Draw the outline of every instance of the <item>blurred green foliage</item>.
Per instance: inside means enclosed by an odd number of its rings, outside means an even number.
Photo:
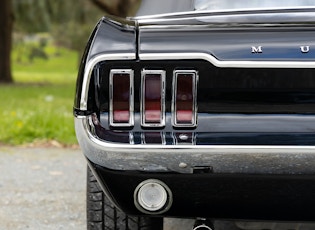
[[[99,19],[105,14],[89,0],[39,0],[12,0],[14,16],[14,45],[23,43],[25,37],[33,34],[44,33],[48,33],[55,41],[56,45],[65,47],[77,51],[79,55],[82,53],[85,45],[91,32]]]
[[[51,42],[45,46],[44,50],[47,56],[47,60],[36,56],[30,63],[27,56],[29,52],[22,52],[17,49],[13,50],[12,60],[15,84],[6,84],[0,85],[0,112],[1,116],[0,125],[0,143],[8,145],[20,145],[34,143],[46,144],[51,142],[58,143],[62,146],[70,146],[76,144],[76,140],[74,130],[72,108],[75,89],[75,83],[77,72],[77,53],[68,49],[54,46]],[[32,43],[28,46],[41,46],[38,44]],[[24,49],[31,49],[27,47]]]
[[[99,10],[90,0],[30,0],[12,0],[13,9],[15,21],[15,30],[28,33],[50,32],[53,26],[57,26],[64,27],[64,25],[70,22],[76,22],[78,29],[84,24],[94,24],[104,13]]]
[[[63,146],[76,144],[74,130],[72,109],[75,90],[75,83],[77,72],[78,62],[90,33],[97,22],[104,14],[88,0],[12,0],[14,16],[13,46],[11,60],[13,76],[15,84],[0,84],[0,112],[1,116],[0,125],[0,144],[13,145],[20,145],[34,143],[48,143],[52,141]]]
[[[104,14],[88,0],[12,0],[14,17],[13,46],[11,58],[12,71],[15,84],[0,84],[0,112],[1,116],[0,125],[0,144],[13,145],[20,145],[34,143],[48,143],[52,141],[63,146],[76,144],[74,130],[72,109],[75,90],[75,83],[77,72],[78,62],[90,33],[97,22]]]

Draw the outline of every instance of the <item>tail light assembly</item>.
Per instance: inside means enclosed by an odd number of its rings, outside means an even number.
[[[192,70],[175,70],[173,77],[173,88],[172,111],[172,122],[174,127],[195,127],[197,124],[197,84],[198,76],[196,71]]]
[[[109,81],[110,89],[110,103],[109,107],[110,115],[110,126],[117,127],[130,127],[134,125],[134,83],[134,74],[133,70],[127,69],[112,69],[110,72],[110,77]]]
[[[161,70],[142,70],[142,74],[141,87],[142,91],[141,98],[141,125],[144,127],[161,127],[165,126],[165,71]]]
[[[141,127],[146,128],[162,128],[166,126],[166,70],[141,69],[141,81],[139,91],[140,98],[135,99],[134,90],[134,69],[111,69],[109,79],[109,100],[109,122],[111,127],[133,127],[135,124],[135,114],[134,101],[140,101],[140,108],[139,119]],[[194,70],[174,70],[168,82],[173,82],[168,86],[170,110],[171,114],[169,121],[174,128],[192,128],[197,126],[197,94],[198,72]]]

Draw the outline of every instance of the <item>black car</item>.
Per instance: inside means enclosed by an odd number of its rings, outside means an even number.
[[[104,17],[99,21],[88,42],[78,76],[74,109],[77,138],[88,163],[87,194],[87,211],[88,229],[163,229],[163,218],[172,217],[197,220],[194,229],[220,229],[220,223],[226,224],[221,229],[315,229],[310,222],[315,220],[315,6],[315,0],[258,1],[252,0],[160,0],[146,0],[136,2],[140,13],[136,16],[127,18],[115,17]]]

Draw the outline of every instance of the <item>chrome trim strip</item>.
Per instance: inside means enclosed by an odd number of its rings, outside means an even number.
[[[179,127],[196,127],[197,125],[197,92],[198,76],[198,72],[194,70],[175,70],[173,73],[173,83],[172,90],[173,88],[172,105],[172,126]],[[192,114],[192,121],[189,125],[189,123],[183,123],[185,124],[179,123],[177,122],[176,113],[177,115],[176,105],[177,85],[177,80],[178,74],[187,74],[192,75],[192,88],[193,86],[192,93],[193,97]]]
[[[133,132],[129,132],[129,144],[132,145],[134,144],[134,136]]]
[[[109,87],[110,87],[109,91],[110,93],[109,98],[110,102],[109,103],[110,107],[109,111],[110,121],[110,126],[117,127],[129,127],[134,125],[134,71],[131,69],[111,69],[109,79]],[[130,114],[128,123],[115,123],[113,117],[113,78],[114,74],[129,74],[129,79],[130,83],[129,90],[130,91],[129,96],[129,112]]]
[[[296,13],[303,12],[307,13],[315,11],[315,6],[292,6],[290,7],[275,7],[247,8],[227,9],[205,10],[194,10],[178,12],[168,13],[164,13],[151,15],[147,15],[132,17],[129,18],[132,20],[136,20],[140,23],[151,23],[156,21],[159,19],[163,20],[172,19],[181,19],[179,20],[188,19],[194,19],[197,17],[209,17],[219,15],[229,15],[258,14],[275,13],[273,14],[280,13]]]
[[[205,60],[217,67],[226,68],[231,67],[238,68],[242,67],[243,68],[288,68],[288,66],[291,68],[315,68],[315,62],[313,61],[255,61],[222,61],[217,59],[213,56],[207,53],[201,53],[194,52],[190,53],[140,53],[139,56],[140,60],[174,60],[172,59],[179,60],[187,60],[200,59]]]
[[[164,70],[153,70],[143,69],[141,72],[141,109],[140,107],[141,113],[141,126],[146,127],[152,127],[150,128],[157,127],[161,127],[165,126],[165,78],[166,74]],[[161,118],[159,123],[146,123],[145,118],[145,78],[147,74],[156,74],[161,76]]]
[[[94,68],[96,64],[102,61],[111,60],[135,60],[137,56],[133,53],[123,53],[121,54],[104,54],[93,57],[86,65],[85,67],[83,80],[82,85],[81,97],[80,102],[80,110],[85,111],[83,110],[87,110],[88,93],[89,89],[89,85],[92,73]]]
[[[142,133],[140,134],[141,140],[141,144],[146,144],[145,136],[144,133]]]

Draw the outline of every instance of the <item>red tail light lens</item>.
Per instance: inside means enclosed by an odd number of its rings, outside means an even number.
[[[134,122],[133,109],[133,70],[115,69],[110,71],[110,95],[110,126],[133,126]]]
[[[172,116],[173,126],[182,127],[192,127],[196,126],[197,120],[196,122],[197,107],[196,103],[197,93],[197,80],[198,76],[196,71],[190,70],[179,70],[175,71],[174,70],[173,89]]]
[[[141,119],[141,125],[147,127],[160,127],[165,125],[165,71],[159,70],[142,70],[142,79],[141,114],[142,118]]]

